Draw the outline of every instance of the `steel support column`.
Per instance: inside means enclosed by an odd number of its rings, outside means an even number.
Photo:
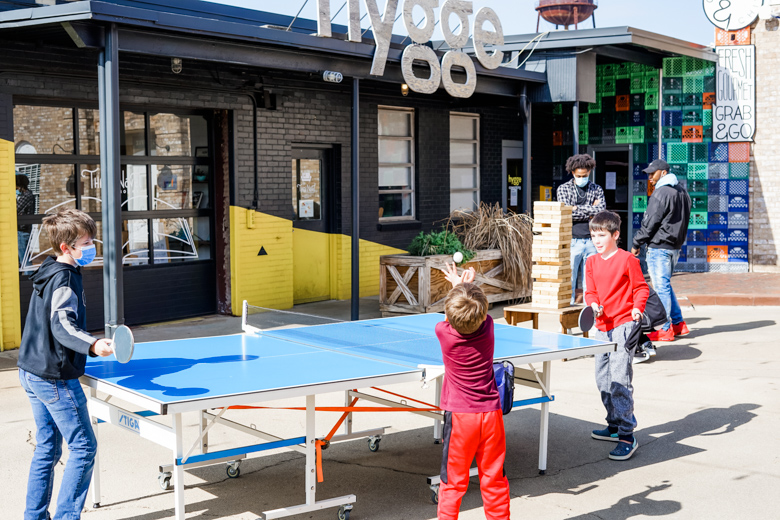
[[[577,100],[573,104],[572,114],[573,120],[573,155],[579,154],[579,104]]]
[[[104,48],[99,55],[98,73],[100,132],[100,160],[102,203],[103,278],[105,333],[108,337],[112,336],[116,327],[124,323],[123,278],[122,265],[122,235],[120,142],[120,121],[118,79],[118,33],[116,25],[112,24],[106,31]]]
[[[532,160],[531,147],[531,137],[532,105],[527,96],[527,85],[524,85],[520,99],[520,111],[523,122],[523,187],[524,209],[527,214],[532,214],[532,171],[531,164]]]
[[[360,221],[359,216],[359,117],[359,78],[353,78],[352,107],[351,150],[351,167],[352,177],[351,181],[352,193],[351,199],[352,209],[351,280],[351,320],[355,321],[359,319],[359,297],[360,293],[359,262],[360,255],[359,238]]]

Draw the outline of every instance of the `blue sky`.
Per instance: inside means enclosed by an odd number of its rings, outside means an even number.
[[[714,28],[704,15],[701,0],[599,0],[599,6],[595,13],[597,27],[630,26],[709,46],[714,40]],[[522,34],[534,32],[536,28],[537,14],[534,8],[537,0],[474,0],[474,11],[484,6],[492,7],[499,16],[505,34]],[[306,0],[287,0],[283,2],[276,0],[210,0],[219,3],[279,13],[294,16]],[[316,11],[316,0],[309,0],[300,14],[303,18],[315,19]],[[346,0],[331,0],[331,11],[334,15]],[[398,20],[394,29],[395,34],[407,34],[401,24],[403,20]],[[346,7],[333,22],[346,24]],[[542,20],[539,31],[553,30],[556,28]],[[433,39],[442,39],[438,27]],[[367,16],[363,21],[362,26],[367,29],[369,24]],[[384,8],[384,0],[378,0],[380,11]],[[361,12],[365,13],[364,1],[360,0]],[[587,20],[584,27],[592,27],[592,20]],[[399,14],[401,10],[402,0],[399,0]],[[438,8],[436,14],[438,19]]]

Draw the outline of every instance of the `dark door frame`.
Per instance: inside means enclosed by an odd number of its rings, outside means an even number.
[[[628,197],[627,202],[628,208],[627,237],[626,243],[629,250],[633,241],[634,230],[633,225],[633,171],[634,167],[633,154],[633,144],[604,144],[602,145],[588,145],[588,152],[596,161],[597,152],[627,152],[628,156],[628,174],[629,178],[628,187]]]

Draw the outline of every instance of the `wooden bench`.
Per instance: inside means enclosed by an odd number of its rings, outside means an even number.
[[[513,325],[528,321],[533,321],[533,329],[538,329],[538,324],[539,314],[543,314],[558,315],[563,334],[569,334],[571,329],[578,328],[578,320],[579,314],[584,307],[583,305],[577,305],[556,309],[543,308],[535,307],[532,303],[512,306],[508,306],[504,308],[504,316],[508,324]],[[585,332],[582,335],[587,338],[589,333]]]

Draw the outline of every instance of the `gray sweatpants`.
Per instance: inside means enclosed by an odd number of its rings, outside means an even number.
[[[635,348],[628,350],[625,346],[626,340],[635,322],[628,322],[607,332],[596,330],[595,339],[617,343],[617,348],[615,352],[595,355],[595,373],[597,386],[600,392],[602,401],[607,411],[606,419],[609,426],[618,427],[618,435],[631,435],[636,427],[637,423],[634,413],[633,388],[632,384],[633,372],[632,364]]]

